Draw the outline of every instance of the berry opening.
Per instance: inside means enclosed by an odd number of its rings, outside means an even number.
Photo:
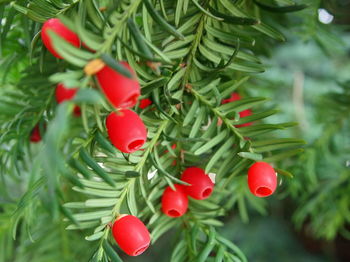
[[[147,249],[149,245],[146,245],[142,247],[137,250],[133,253],[133,256],[137,256],[141,254]]]
[[[256,191],[256,195],[261,197],[265,197],[270,195],[272,194],[272,190],[267,187],[259,187]]]
[[[172,217],[177,217],[181,215],[177,210],[171,209],[173,210],[169,210],[168,213],[168,215]]]
[[[128,146],[129,151],[135,151],[139,149],[144,144],[144,140],[140,139],[139,140],[135,140],[131,142]]]
[[[205,198],[209,197],[212,192],[212,189],[210,188],[208,188],[204,190],[202,194],[202,197]]]
[[[127,108],[132,107],[137,103],[139,96],[139,95],[140,94],[136,93],[134,94],[133,94],[129,97],[128,98],[120,107]]]

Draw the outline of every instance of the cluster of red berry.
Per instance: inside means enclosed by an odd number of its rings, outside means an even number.
[[[182,174],[181,180],[189,185],[174,184],[175,190],[168,186],[165,190],[162,196],[162,210],[165,215],[172,217],[179,217],[185,214],[188,208],[188,196],[198,200],[202,200],[207,198],[213,193],[214,184],[210,178],[203,169],[196,167],[187,168]]]
[[[97,80],[102,91],[107,99],[118,110],[109,114],[106,119],[106,126],[109,137],[113,145],[121,151],[125,153],[131,153],[141,148],[146,141],[147,137],[147,130],[141,118],[133,111],[129,109],[135,106],[138,101],[141,91],[139,83],[133,70],[126,62],[120,62],[131,74],[133,78],[128,78],[109,67],[103,63],[100,69],[96,74]],[[129,215],[120,215],[113,224],[112,230],[114,238],[122,250],[130,256],[137,256],[144,252],[148,247],[150,243],[150,235],[145,225],[136,217]],[[53,46],[48,31],[51,30],[76,47],[80,47],[80,40],[76,34],[70,30],[57,18],[47,20],[43,25],[41,34],[43,43],[50,52],[56,57],[62,59]],[[57,85],[55,95],[57,103],[61,103],[73,99],[79,88],[68,88],[61,83]],[[41,138],[38,124],[32,131],[30,140],[33,142],[39,142]],[[143,109],[152,104],[152,101],[148,99],[141,99],[139,107]],[[80,107],[76,105],[73,112],[75,116],[80,116],[81,112]]]
[[[207,198],[213,193],[214,184],[208,175],[201,168],[195,167],[189,167],[182,173],[181,180],[190,185],[185,185],[175,184],[175,191],[169,185],[165,190],[162,197],[162,210],[165,215],[172,217],[179,217],[185,214],[188,208],[188,196],[198,200],[202,200]],[[141,254],[150,246],[150,234],[146,226],[136,217],[129,215],[120,215],[114,223],[112,231],[115,239],[121,249],[130,256],[136,256]],[[277,184],[277,177],[275,171],[268,163],[262,162],[256,162],[248,169],[248,183],[250,191],[257,197],[266,197],[270,195],[275,191]]]
[[[165,215],[172,217],[179,217],[185,214],[188,208],[188,196],[198,200],[202,200],[207,198],[213,193],[214,184],[209,176],[205,173],[203,169],[196,167],[187,168],[182,174],[181,180],[189,184],[190,185],[182,185],[178,184],[174,185],[175,190],[168,186],[165,190],[162,196],[162,210]],[[265,162],[256,162],[248,169],[248,185],[252,194],[258,197],[267,197],[275,192],[277,185],[277,176],[275,171],[272,166]]]
[[[139,83],[133,70],[125,61],[120,63],[130,72],[133,77],[128,78],[102,63],[100,70],[95,74],[102,91],[110,103],[118,110],[109,114],[106,120],[107,131],[112,144],[121,151],[125,153],[131,153],[140,149],[146,141],[147,137],[147,129],[139,116],[133,111],[129,109],[135,106],[141,93]],[[189,167],[181,174],[181,180],[189,185],[184,185],[178,184],[174,185],[175,190],[169,186],[164,190],[161,201],[163,214],[172,217],[179,217],[185,214],[188,208],[188,196],[198,200],[206,199],[212,194],[214,187],[214,183],[202,168],[195,167]],[[120,215],[114,223],[112,229],[113,235],[120,248],[126,253],[131,256],[136,256],[141,254],[147,249],[150,244],[150,234],[143,222],[136,217],[131,215]],[[264,197],[271,195],[275,191],[277,184],[277,177],[273,168],[268,164],[264,162],[256,162],[249,168],[248,175],[248,185],[250,190],[255,196]],[[62,24],[59,19],[50,19],[44,23],[42,30],[42,41],[49,51],[57,58],[62,58],[56,51],[48,34],[48,29],[53,31],[68,42],[77,47],[80,47],[81,42],[77,35]],[[67,88],[61,83],[57,85],[55,95],[58,104],[73,99],[79,88]],[[33,131],[31,137],[31,142],[37,142],[41,140],[40,131],[37,125]],[[228,103],[241,99],[238,93],[233,93],[230,98],[223,100],[222,104]],[[149,106],[153,102],[148,99],[144,99],[140,101],[139,107],[143,109]],[[239,113],[241,118],[251,115],[251,110],[245,110]],[[80,107],[76,105],[73,112],[75,116],[80,116],[81,112]],[[235,127],[249,126],[252,123],[246,123]]]
[[[130,72],[133,77],[129,78],[125,77],[103,63],[100,69],[95,75],[102,91],[111,104],[119,110],[115,112],[110,113],[106,120],[106,124],[109,137],[113,145],[121,151],[125,153],[131,153],[141,148],[147,139],[147,130],[140,117],[133,111],[129,109],[135,106],[141,93],[139,84],[136,78],[136,74],[126,62],[120,62]],[[41,34],[43,43],[50,52],[57,58],[62,58],[57,52],[52,44],[52,41],[48,33],[49,31],[53,31],[73,46],[80,47],[81,42],[77,35],[69,29],[57,18],[53,18],[46,21],[43,26]],[[56,86],[56,101],[59,103],[73,99],[79,88],[68,88],[61,83]],[[31,142],[39,142],[41,139],[39,129],[35,128],[32,133],[31,138]],[[152,103],[149,99],[144,99],[140,101],[140,108],[145,108]],[[75,106],[74,111],[74,116],[80,116],[81,112],[79,106]]]
[[[182,180],[190,185],[185,185],[175,184],[175,192],[170,186],[165,189],[162,198],[162,211],[167,215],[171,217],[179,217],[186,213],[188,206],[188,196],[199,200],[208,198],[211,194],[213,190],[214,184],[209,177],[203,170],[197,167],[190,167],[184,171],[181,177]],[[150,246],[150,235],[148,230],[146,227],[137,217],[129,215],[120,215],[115,222],[112,229],[113,235],[120,248],[126,253],[131,256],[136,256],[141,254]]]

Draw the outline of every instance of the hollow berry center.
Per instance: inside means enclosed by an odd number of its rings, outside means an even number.
[[[131,107],[135,105],[136,104],[139,97],[139,94],[134,94],[129,97],[128,98],[121,106],[122,107]]]
[[[168,213],[169,216],[176,217],[180,216],[180,213],[176,210],[172,209],[174,210],[169,210]]]
[[[256,190],[256,194],[260,196],[267,196],[271,195],[272,192],[271,189],[270,189],[266,187],[260,187]]]
[[[208,188],[204,190],[202,194],[202,197],[205,198],[209,196],[212,192],[212,189],[210,188]]]
[[[134,256],[137,256],[143,253],[148,247],[148,245],[146,245],[140,248],[134,252]]]
[[[131,142],[128,146],[128,148],[130,151],[134,151],[137,150],[143,145],[144,141],[145,140],[140,139],[139,140],[135,140]]]

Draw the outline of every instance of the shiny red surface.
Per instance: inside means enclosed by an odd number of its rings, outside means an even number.
[[[53,31],[59,36],[64,39],[68,42],[72,44],[73,46],[80,47],[80,40],[77,35],[65,26],[60,20],[56,18],[52,18],[52,19],[47,20],[43,25],[41,33],[42,42],[51,53],[56,57],[62,59],[62,58],[57,52],[53,46],[52,41],[48,34],[48,30],[52,30]]]
[[[106,124],[107,130],[110,140],[114,146],[124,153],[131,153],[140,149],[147,140],[147,130],[143,122],[139,116],[133,111],[128,109],[122,109],[117,112],[110,113],[106,120]]]
[[[186,169],[183,173],[181,177],[181,180],[188,183],[192,186],[188,186],[184,185],[184,189],[187,194],[193,198],[196,199],[200,200],[208,198],[212,193],[213,192],[214,184],[209,177],[204,171],[203,169],[196,167],[191,167]]]

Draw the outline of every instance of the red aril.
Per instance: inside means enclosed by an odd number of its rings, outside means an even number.
[[[54,32],[59,36],[71,44],[76,47],[80,47],[80,40],[77,35],[65,26],[60,20],[56,18],[52,18],[52,19],[47,20],[43,25],[41,33],[42,41],[43,43],[50,52],[56,57],[62,59],[62,58],[57,52],[54,47],[51,39],[48,33],[49,29],[50,30]]]

